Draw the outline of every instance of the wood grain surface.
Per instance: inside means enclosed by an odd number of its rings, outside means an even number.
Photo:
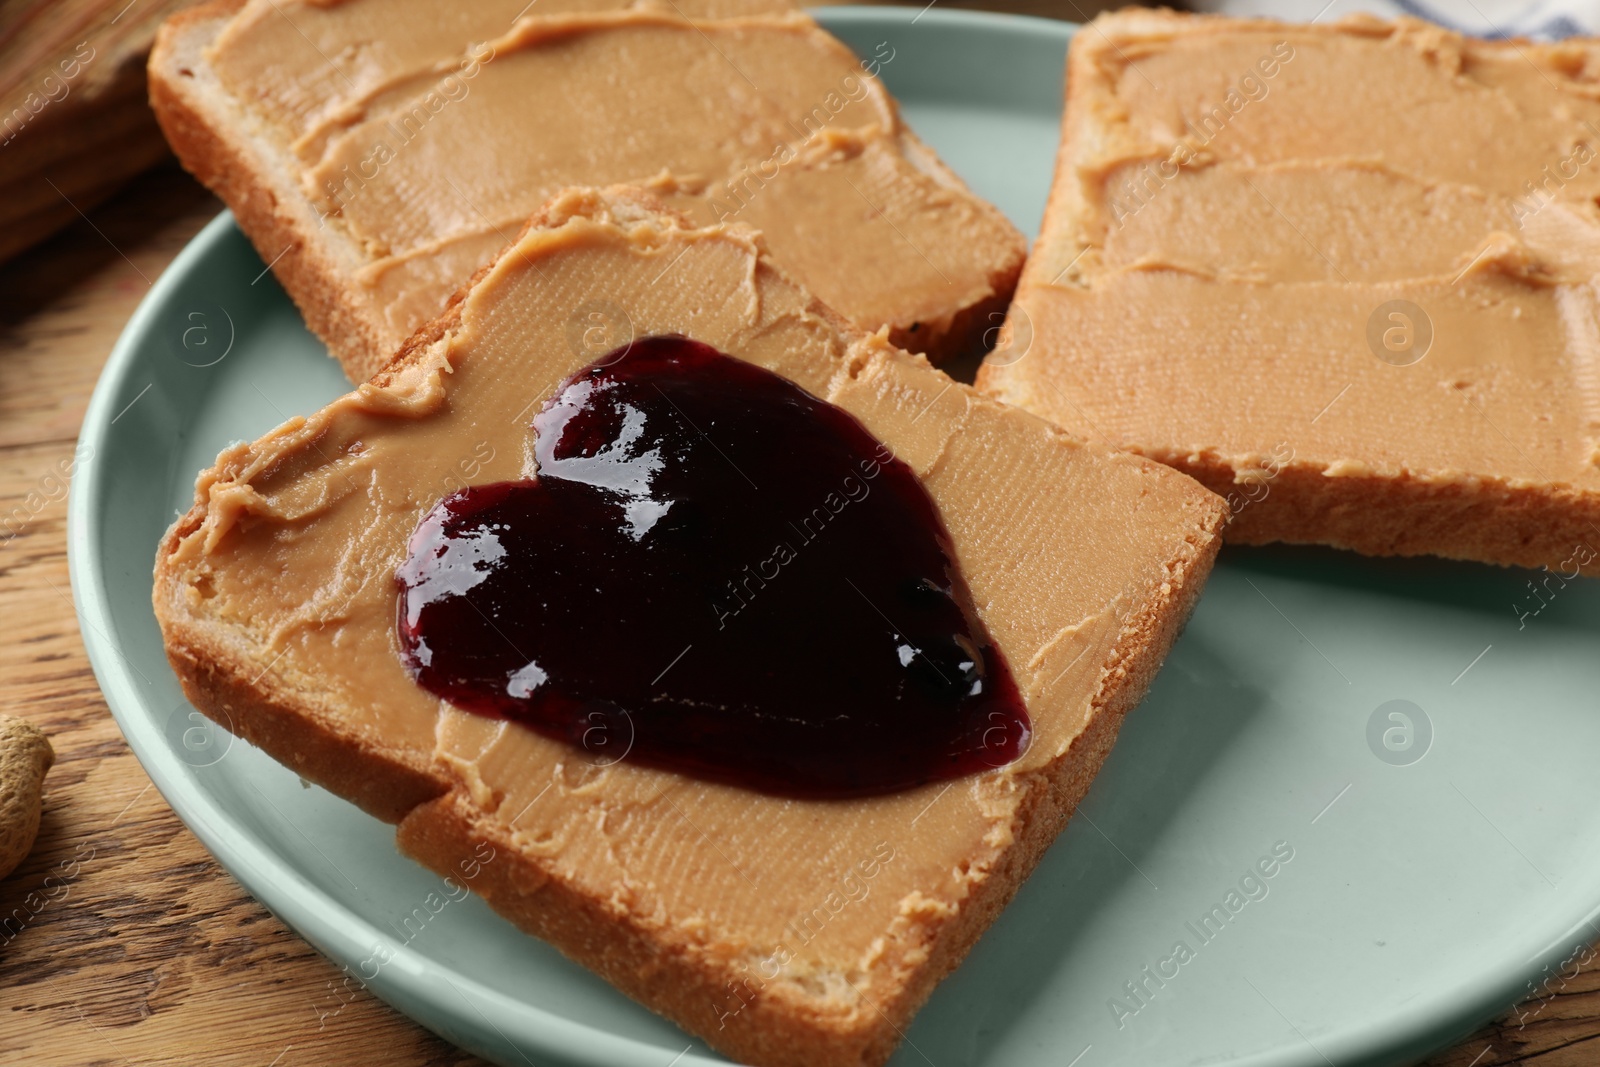
[[[155,791],[114,724],[89,668],[70,597],[65,544],[66,486],[58,473],[70,458],[89,395],[115,339],[155,278],[221,205],[169,165],[150,172],[55,236],[0,268],[0,688],[0,710],[30,719],[51,735],[59,758],[46,783],[45,816],[34,853],[0,888],[0,1064],[51,1067],[90,1065],[461,1067],[480,1064],[362,992],[335,994],[336,968],[286,928],[226,876]],[[1513,1063],[1569,1067],[1600,1063],[1600,954],[1586,952],[1566,968],[1551,971],[1533,999],[1432,1062],[1437,1067],[1482,1067]]]
[[[164,16],[194,0],[0,0],[0,261],[7,258],[78,218],[78,210],[96,206],[131,178],[169,154],[146,101],[145,59]]]
[[[47,780],[44,820],[33,854],[0,887],[0,1064],[33,1067],[128,1064],[303,1067],[312,1064],[462,1066],[480,1064],[363,993],[334,992],[339,971],[275,919],[222,871],[151,786],[111,718],[87,663],[70,597],[65,544],[66,500],[59,465],[69,461],[88,398],[112,344],[155,277],[221,205],[173,166],[144,175],[98,210],[0,269],[0,663],[0,710],[34,721],[51,736],[58,759]]]

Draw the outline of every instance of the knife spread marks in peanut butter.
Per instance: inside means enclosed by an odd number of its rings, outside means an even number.
[[[1419,22],[1358,18],[1317,26],[1142,14],[1106,24],[1107,40],[1085,33],[1075,46],[1064,148],[1049,218],[1019,290],[1012,323],[1032,337],[1028,356],[983,370],[982,387],[1084,434],[1139,450],[1211,479],[1244,478],[1285,441],[1308,482],[1349,477],[1512,495],[1528,489],[1558,500],[1577,539],[1600,514],[1600,205],[1600,52],[1592,41],[1545,45],[1477,42]],[[1420,550],[1535,564],[1554,561],[1518,553],[1514,534],[1505,545],[1397,540]],[[1274,526],[1299,540],[1320,540],[1338,526],[1306,490],[1300,519]]]
[[[322,221],[353,241],[363,258],[354,274],[394,345],[440,309],[446,297],[510,240],[528,216],[557,189],[574,184],[642,183],[700,222],[741,220],[763,231],[773,254],[822,299],[866,329],[887,325],[913,349],[969,327],[970,310],[1004,298],[1023,259],[1022,237],[990,206],[975,198],[904,126],[875,72],[896,53],[886,41],[864,62],[789,5],[761,0],[708,0],[629,7],[606,0],[554,0],[535,9],[500,3],[445,12],[415,0],[358,0],[330,6],[261,0],[246,7],[208,54],[220,82],[261,117],[260,131],[302,162],[301,183]]]

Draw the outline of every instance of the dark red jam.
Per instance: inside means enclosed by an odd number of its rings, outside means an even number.
[[[915,474],[851,415],[772,373],[681,336],[641,339],[572,376],[534,419],[536,478],[470,487],[445,498],[421,521],[399,571],[398,631],[404,660],[418,683],[461,709],[514,720],[583,749],[592,761],[628,760],[777,794],[824,799],[879,794],[1003,765],[1024,752],[1031,727],[1008,667],[977,618],[936,507]]]

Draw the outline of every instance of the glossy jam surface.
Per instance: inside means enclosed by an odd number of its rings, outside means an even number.
[[[462,709],[515,720],[581,748],[581,757],[601,765],[624,759],[777,794],[821,798],[879,794],[1003,765],[1025,751],[1028,717],[1008,668],[974,612],[937,509],[915,474],[849,414],[774,374],[682,337],[652,337],[612,354],[568,379],[534,420],[536,477],[468,488],[443,499],[420,523],[398,575],[401,655],[418,683]]]

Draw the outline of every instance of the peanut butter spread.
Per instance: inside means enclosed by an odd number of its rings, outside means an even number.
[[[1591,40],[1549,45],[1476,41],[1415,20],[1383,22],[1361,16],[1326,26],[1166,15],[1118,18],[1075,42],[1065,139],[1049,216],[1011,316],[1013,347],[982,373],[981,386],[1078,432],[1183,465],[1213,462],[1254,478],[1268,455],[1325,479],[1384,477],[1453,491],[1547,489],[1578,499],[1600,491],[1600,303],[1600,52]]]
[[[1117,674],[1109,652],[1160,611],[1185,567],[1205,568],[1223,505],[1191,480],[1154,462],[1075,441],[1030,415],[987,399],[883,341],[848,329],[768,264],[752,231],[736,225],[687,229],[622,193],[567,192],[469,294],[454,327],[401,368],[252,443],[233,446],[197,482],[196,511],[180,522],[158,567],[157,612],[167,620],[204,619],[246,678],[270,663],[270,684],[298,693],[332,731],[357,737],[397,762],[447,775],[547,870],[678,946],[821,995],[888,990],[926,957],[921,927],[942,923],[1005,852],[1042,768],[1066,755]],[[778,373],[851,412],[919,474],[942,514],[983,621],[1010,663],[1036,729],[1031,748],[1014,763],[942,786],[851,802],[787,800],[617,761],[606,763],[515,724],[468,714],[441,703],[411,681],[397,654],[395,571],[420,516],[459,485],[526,477],[532,461],[531,417],[558,383],[592,359],[572,337],[573,309],[610,307],[638,335],[680,332]]]
[[[301,166],[296,177],[321,224],[349,240],[351,275],[393,346],[440,310],[446,297],[505,245],[529,215],[558,189],[572,184],[646,183],[675,207],[706,223],[739,220],[762,230],[780,261],[823,300],[867,330],[887,324],[910,343],[947,331],[961,311],[1005,294],[1022,260],[1023,240],[995,209],[976,198],[906,130],[875,73],[895,56],[888,41],[862,61],[803,14],[780,0],[665,0],[628,7],[620,0],[544,0],[536,7],[510,1],[460,6],[421,0],[355,0],[334,4],[251,0],[214,41],[207,55],[220,85],[257,118],[255,132]]]

